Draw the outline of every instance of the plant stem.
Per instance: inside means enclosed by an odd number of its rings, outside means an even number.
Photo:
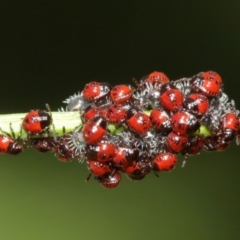
[[[63,127],[65,127],[66,132],[72,131],[73,130],[77,127],[81,127],[82,123],[79,112],[75,111],[77,112],[51,112],[54,126],[57,136],[62,136],[63,134]],[[0,126],[2,130],[3,131],[8,133],[11,134],[10,123],[11,125],[14,133],[16,137],[18,136],[22,139],[27,138],[27,134],[23,129],[21,135],[19,136],[21,128],[23,118],[25,117],[27,113],[19,113],[17,114],[1,114],[0,117]],[[53,126],[51,126],[49,130],[53,130]]]
[[[66,132],[68,132],[80,127],[83,125],[79,112],[76,111],[72,112],[51,112],[54,126],[53,130],[53,126],[50,126],[51,133],[55,132],[57,136],[61,136],[64,134],[63,129],[64,127]],[[21,131],[21,128],[23,118],[25,117],[27,113],[19,113],[17,114],[0,114],[0,128],[5,132],[11,135],[12,135],[10,127],[10,123],[11,125],[14,133],[17,138],[18,135],[22,140],[23,139],[27,137],[27,133],[23,130]],[[199,136],[205,136],[203,137],[211,136],[211,132],[210,131],[206,126],[202,125],[201,125],[200,129],[195,133],[192,135]],[[116,129],[114,124],[109,124],[108,129],[111,133],[115,132]],[[48,135],[41,134],[39,136],[43,137]],[[124,128],[119,128],[120,133],[123,129]],[[38,137],[38,135],[34,135],[33,137]],[[19,136],[20,130],[22,134]]]

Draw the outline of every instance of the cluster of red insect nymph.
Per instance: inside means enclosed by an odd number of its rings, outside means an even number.
[[[103,186],[107,188],[114,188],[120,183],[123,172],[132,180],[141,180],[152,171],[157,177],[157,172],[169,171],[175,167],[178,153],[184,155],[183,166],[189,155],[196,155],[203,149],[208,151],[223,150],[236,138],[237,144],[240,133],[240,119],[233,100],[229,101],[228,96],[222,91],[222,80],[218,73],[210,71],[200,73],[189,78],[184,78],[174,81],[169,81],[168,77],[162,72],[154,72],[144,77],[139,81],[134,80],[136,87],[128,85],[117,85],[113,87],[106,83],[94,81],[86,84],[82,92],[69,97],[63,102],[67,105],[64,111],[79,111],[83,124],[70,132],[66,132],[60,137],[53,135],[41,138],[42,133],[49,130],[50,125],[54,125],[50,111],[33,110],[26,115],[22,123],[22,130],[28,132],[28,146],[32,147],[41,152],[53,151],[59,160],[66,162],[76,159],[81,162],[85,161],[90,172],[89,179],[91,175]],[[23,150],[25,142],[21,145],[15,135],[4,132],[0,136],[0,153],[18,154]],[[31,137],[37,135],[38,139]]]

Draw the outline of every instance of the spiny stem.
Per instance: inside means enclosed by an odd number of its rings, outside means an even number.
[[[56,133],[57,136],[62,136],[63,134],[63,127],[65,127],[67,133],[68,132],[73,130],[77,127],[81,127],[82,126],[82,122],[80,117],[80,113],[76,111],[77,112],[51,112],[54,126]],[[23,118],[25,117],[27,113],[20,113],[16,114],[1,114],[0,117],[0,126],[2,130],[10,134],[11,134],[10,126],[10,122],[14,133],[17,137],[20,133],[20,131],[22,123]],[[23,130],[20,137],[22,139],[26,138],[27,134],[27,133]],[[51,125],[50,130],[53,130],[53,127]]]

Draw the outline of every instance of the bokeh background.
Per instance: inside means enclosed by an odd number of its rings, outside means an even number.
[[[240,73],[239,61],[240,57],[240,2],[228,0],[179,1],[175,0],[161,1],[50,1],[46,4],[41,1],[13,1],[0,1],[0,93],[1,113],[25,112],[35,108],[44,108],[46,101],[54,111],[62,105],[62,101],[70,95],[81,90],[87,82],[94,80],[110,82],[111,84],[131,83],[132,77],[140,78],[154,70],[165,72],[172,80],[193,75],[201,71],[215,70],[222,76],[226,93],[240,106]],[[178,165],[171,173],[162,173],[158,179],[152,174],[140,182],[132,182],[124,176],[122,182],[116,189],[110,190],[104,189],[93,179],[87,183],[83,182],[88,173],[85,164],[60,162],[51,154],[41,154],[31,150],[27,150],[17,157],[0,155],[0,239],[16,240],[114,239],[165,239],[170,240],[209,239],[240,239],[240,202],[240,149],[234,142],[226,151],[215,153],[203,153],[190,159],[184,169],[180,168],[181,157]]]

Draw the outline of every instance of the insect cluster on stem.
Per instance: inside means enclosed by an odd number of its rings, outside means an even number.
[[[49,107],[47,111],[37,110],[30,111],[24,118],[22,122],[22,129],[27,133],[27,137],[23,142],[23,147],[19,142],[19,138],[2,131],[0,138],[0,153],[19,154],[26,145],[34,148],[43,153],[53,151],[58,159],[64,163],[76,159],[81,162],[85,161],[90,174],[87,180],[92,176],[103,186],[107,188],[114,188],[119,184],[123,173],[133,180],[142,180],[152,171],[157,177],[157,172],[170,171],[176,166],[178,153],[185,156],[182,165],[185,165],[189,155],[195,155],[200,153],[202,149],[209,151],[224,150],[235,139],[237,143],[240,133],[239,112],[236,108],[233,100],[229,101],[222,88],[222,79],[218,73],[211,71],[199,73],[189,78],[183,78],[172,82],[163,72],[154,72],[144,77],[139,81],[134,80],[136,86],[121,84],[112,87],[110,84],[93,81],[86,84],[82,92],[72,95],[63,102],[68,106],[63,110],[67,112],[78,111],[83,124],[68,132],[63,129],[63,136],[57,136],[54,131],[50,133],[50,126],[55,126]]]

